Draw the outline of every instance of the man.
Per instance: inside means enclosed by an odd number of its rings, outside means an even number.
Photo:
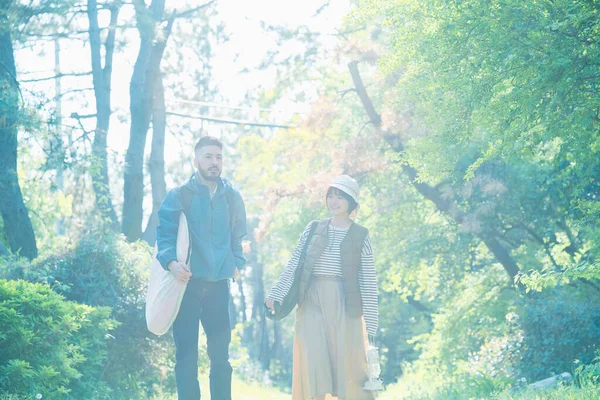
[[[227,180],[220,178],[223,158],[223,145],[216,137],[204,136],[196,143],[194,154],[194,165],[197,171],[184,185],[169,191],[158,212],[159,223],[156,234],[158,250],[157,259],[165,269],[171,271],[178,280],[187,284],[179,313],[173,325],[173,333],[176,350],[176,381],[179,400],[200,400],[200,389],[198,379],[198,345],[199,323],[201,323],[207,338],[207,350],[210,361],[210,391],[212,400],[231,400],[231,380],[232,370],[228,358],[231,329],[229,315],[229,279],[237,277],[245,262],[242,250],[241,239],[246,233],[246,222],[245,205],[240,195]],[[187,217],[192,246],[192,251],[189,266],[176,261],[176,241],[179,217],[182,211]]]

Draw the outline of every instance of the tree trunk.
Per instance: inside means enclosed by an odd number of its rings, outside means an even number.
[[[140,36],[140,47],[130,84],[130,108],[131,122],[129,143],[125,161],[124,188],[124,197],[122,231],[130,242],[140,238],[142,233],[144,188],[143,183],[143,170],[144,152],[153,104],[154,90],[160,69],[160,64],[168,38],[170,34],[175,15],[172,15],[159,38],[155,38],[155,25],[162,21],[165,4],[164,0],[154,0],[148,9],[145,5],[143,0],[135,0],[134,4],[136,12],[137,25]]]
[[[51,141],[51,150],[56,149],[60,149],[60,159],[56,166],[56,187],[62,192],[64,192],[64,159],[63,142],[61,137],[62,129],[62,97],[60,56],[60,39],[55,37],[54,42],[55,67],[54,72],[56,77],[55,80],[55,124],[54,135]],[[65,235],[65,221],[64,217],[56,219],[55,225],[56,235]]]
[[[111,87],[112,65],[118,15],[120,6],[119,2],[113,2],[110,7],[111,14],[108,34],[104,45],[105,49],[104,67],[102,67],[101,44],[100,30],[98,20],[98,6],[96,0],[87,0],[87,10],[89,25],[89,29],[93,83],[96,105],[96,126],[92,148],[93,163],[90,169],[95,196],[96,204],[103,219],[112,230],[118,232],[119,228],[118,219],[113,205],[109,187],[107,151],[107,137],[109,129],[111,113]]]
[[[357,62],[351,62],[348,66],[358,95],[368,116],[370,121],[381,135],[396,153],[404,151],[404,147],[398,136],[386,131],[381,128],[381,117],[375,110],[360,76]],[[439,190],[425,183],[419,183],[416,179],[418,174],[416,169],[404,163],[402,167],[403,172],[407,175],[412,185],[426,198],[434,203],[438,209],[451,217],[459,224],[465,221],[465,213],[459,209],[457,204],[451,200],[445,198]],[[505,270],[513,283],[520,270],[516,262],[512,257],[507,249],[494,237],[492,229],[486,227],[478,235]]]
[[[272,358],[281,360],[282,361],[286,361],[282,359],[282,337],[281,326],[278,320],[273,322],[274,329],[273,350],[272,354]]]
[[[0,139],[0,211],[4,224],[5,233],[9,246],[13,253],[17,253],[30,259],[36,258],[38,253],[35,235],[22,195],[18,180],[17,169],[18,131],[17,126],[19,115],[19,93],[13,49],[7,14],[11,1],[0,1]]]
[[[264,266],[257,261],[255,252],[253,250],[249,256],[252,260],[252,274],[253,296],[251,319],[257,322],[256,325],[260,330],[254,334],[260,337],[259,360],[264,371],[270,369],[270,362],[272,358],[268,329],[269,325],[264,312],[264,303],[265,295],[263,279],[264,271]],[[252,240],[252,249],[256,249],[256,243]]]
[[[265,295],[263,279],[263,272],[264,268],[262,264],[257,262],[252,265],[252,274],[253,296],[252,310],[251,315],[251,319],[255,320],[259,320],[262,315],[261,311],[263,310],[264,306],[263,306]]]
[[[148,168],[150,172],[153,204],[152,212],[142,237],[150,246],[154,246],[156,238],[156,229],[158,225],[158,221],[157,212],[166,194],[165,169],[164,153],[165,145],[166,121],[166,112],[163,81],[160,73],[157,79],[155,91],[154,106],[152,114],[152,148]]]

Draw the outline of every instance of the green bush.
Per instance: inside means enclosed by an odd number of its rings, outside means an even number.
[[[586,365],[584,364],[578,366],[575,371],[575,376],[577,381],[580,386],[600,385],[600,356],[598,356],[594,359],[594,363]],[[575,362],[579,365],[579,359]]]
[[[576,373],[582,387],[582,391],[565,389],[565,393],[583,393],[589,390],[583,383],[597,387],[600,374],[600,364],[590,364],[599,347],[600,339],[600,311],[597,306],[600,301],[600,294],[592,286],[579,284],[547,289],[542,292],[518,296],[513,291],[501,290],[496,294],[494,290],[473,286],[461,293],[462,297],[454,303],[454,309],[446,308],[434,316],[436,324],[431,334],[422,336],[418,345],[422,352],[418,360],[403,366],[403,375],[397,384],[391,386],[392,398],[415,399],[449,399],[492,398],[493,393],[500,393],[507,398],[527,384],[564,372]],[[463,300],[467,300],[468,307],[463,308]],[[586,365],[574,370],[578,364]],[[557,396],[563,393],[556,390]]]
[[[54,292],[46,285],[29,283],[21,280],[17,281],[0,280],[0,377],[0,392],[16,396],[33,396],[40,394],[46,399],[92,399],[109,398],[110,389],[101,382],[104,362],[107,355],[107,345],[109,334],[116,326],[116,322],[109,318],[110,307],[92,307],[65,300],[63,296]]]
[[[573,361],[578,360],[585,365],[592,362],[600,343],[600,310],[597,305],[600,301],[600,296],[597,291],[581,285],[577,287],[560,287],[553,289],[547,289],[530,297],[523,298],[520,302],[522,309],[521,327],[524,334],[522,346],[523,356],[519,366],[522,375],[530,382],[564,372],[573,372]]]
[[[63,294],[67,299],[94,306],[109,306],[113,310],[111,317],[120,323],[113,333],[114,340],[110,341],[102,378],[114,391],[112,399],[147,399],[157,386],[161,386],[164,391],[174,391],[173,363],[174,359],[172,345],[169,335],[159,338],[149,333],[146,326],[144,308],[150,250],[145,243],[127,243],[119,236],[112,234],[90,234],[73,247],[55,251],[54,254],[43,256],[31,264],[21,261],[13,261],[0,268],[0,277],[47,283],[56,291]]]

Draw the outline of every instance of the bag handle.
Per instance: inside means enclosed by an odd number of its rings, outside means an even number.
[[[304,261],[307,249],[309,245],[311,239],[320,221],[316,220],[311,223],[308,235],[306,239],[298,259],[298,263],[295,271],[294,272],[294,280],[300,279],[304,265]],[[269,318],[271,318],[279,312],[279,308],[280,304],[275,300],[273,307],[276,308],[274,312],[270,309],[264,304],[265,313],[268,313]]]
[[[303,262],[306,255],[306,252],[311,239],[318,224],[318,221],[313,221],[310,228],[309,233],[303,247],[299,260],[297,268],[303,267]]]

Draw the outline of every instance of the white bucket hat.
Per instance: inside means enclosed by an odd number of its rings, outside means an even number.
[[[357,204],[359,203],[359,186],[356,180],[351,177],[347,175],[341,175],[337,176],[329,186],[336,188],[342,191],[352,197]]]

